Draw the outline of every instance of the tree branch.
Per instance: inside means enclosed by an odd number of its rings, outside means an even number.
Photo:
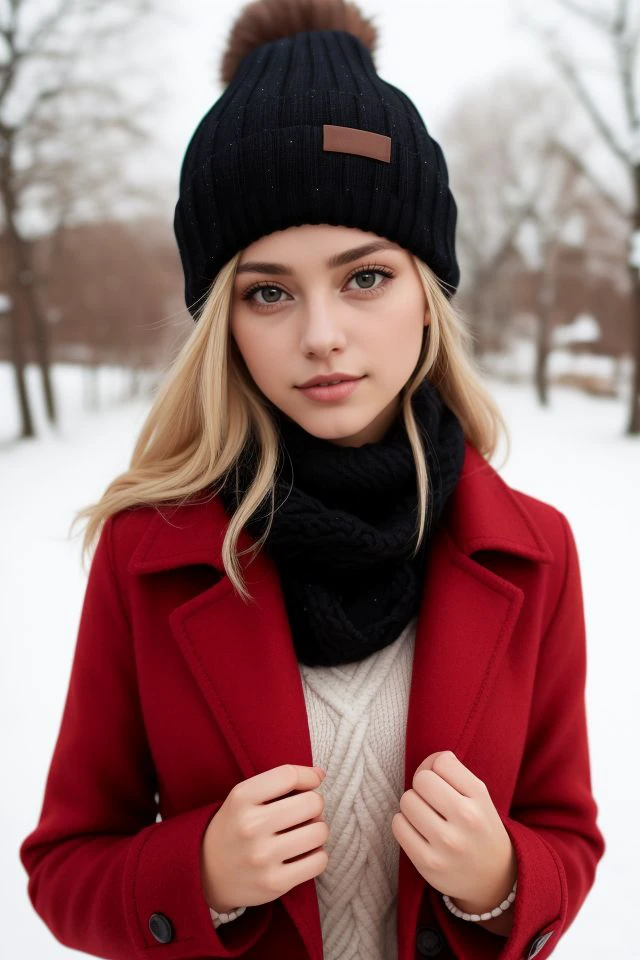
[[[556,0],[556,3],[568,11],[581,17],[599,30],[611,33],[613,30],[613,22],[602,12],[586,8],[573,0]]]
[[[620,72],[622,92],[630,127],[634,132],[640,125],[640,117],[634,89],[634,69],[640,43],[640,31],[631,31],[628,22],[628,16],[629,10],[627,0],[621,0],[613,31],[616,56]]]
[[[616,215],[620,216],[623,221],[628,222],[630,213],[618,199],[607,191],[602,185],[580,157],[576,154],[565,144],[558,140],[555,140],[553,146],[557,153],[561,155],[581,174],[588,180],[595,189],[598,195]]]
[[[98,100],[108,101],[114,104],[120,104],[120,98],[116,91],[104,85],[85,81],[72,83],[66,82],[40,91],[25,114],[20,119],[19,126],[24,129],[37,119],[42,108],[46,105],[60,98],[65,98],[83,94],[90,94]]]
[[[555,45],[549,49],[551,57],[573,90],[577,98],[582,105],[600,134],[611,149],[627,168],[631,165],[631,158],[624,146],[619,143],[613,130],[606,121],[577,72],[574,64],[570,62]]]
[[[59,6],[48,15],[43,17],[32,32],[21,45],[24,50],[32,51],[38,49],[43,41],[50,37],[69,14],[75,4],[75,0],[60,0]]]

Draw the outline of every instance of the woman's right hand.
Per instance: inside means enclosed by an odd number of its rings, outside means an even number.
[[[290,764],[283,764],[236,784],[209,823],[201,847],[201,865],[203,888],[208,904],[220,913],[231,911],[236,907],[259,905],[276,899],[295,886],[322,873],[328,861],[328,855],[322,847],[329,834],[328,825],[321,818],[325,799],[315,791],[323,779],[317,768]]]

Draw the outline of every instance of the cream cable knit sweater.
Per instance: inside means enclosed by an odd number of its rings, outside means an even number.
[[[299,664],[307,712],[314,765],[322,767],[328,775],[318,789],[325,799],[323,817],[331,830],[324,847],[330,857],[326,868],[315,880],[318,898],[325,960],[397,960],[396,913],[399,847],[391,831],[391,819],[398,810],[403,787],[406,725],[417,619],[413,619],[394,642],[359,662],[328,667]]]

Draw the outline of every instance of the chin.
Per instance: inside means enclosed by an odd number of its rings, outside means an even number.
[[[366,441],[360,438],[374,420],[375,416],[369,418],[343,412],[339,413],[335,411],[333,417],[330,411],[319,410],[317,418],[295,418],[298,425],[315,437],[336,443],[343,443],[351,445],[358,445]]]

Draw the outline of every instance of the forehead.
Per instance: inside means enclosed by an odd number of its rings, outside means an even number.
[[[310,263],[324,263],[333,255],[348,251],[374,246],[406,254],[404,249],[394,241],[374,233],[354,228],[324,224],[313,225],[305,224],[277,231],[258,239],[243,250],[239,261],[239,265],[262,260],[303,266]]]

